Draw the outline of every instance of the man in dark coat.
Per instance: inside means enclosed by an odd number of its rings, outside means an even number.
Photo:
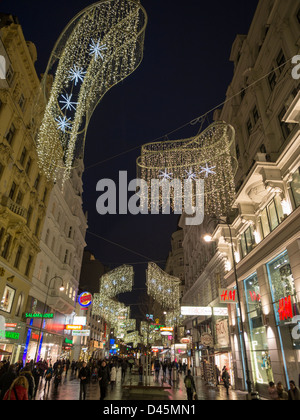
[[[104,360],[101,364],[101,366],[98,372],[98,376],[100,391],[100,400],[104,400],[106,396],[107,390],[107,388],[110,382],[110,375],[109,368]]]
[[[0,379],[0,391],[1,389],[0,396],[0,400],[3,400],[3,398],[6,392],[10,387],[13,381],[16,379],[17,375],[16,373],[13,365],[10,365],[7,372],[2,375]]]
[[[86,362],[83,362],[83,363],[78,376],[80,380],[80,397],[79,399],[81,400],[83,395],[83,400],[87,399],[86,398],[86,388],[90,378],[90,371],[88,367]]]

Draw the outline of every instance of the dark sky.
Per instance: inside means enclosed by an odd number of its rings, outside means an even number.
[[[136,159],[140,153],[138,149],[90,168],[89,167],[113,156],[163,136],[223,102],[227,88],[232,78],[233,66],[229,59],[232,44],[237,34],[247,34],[259,0],[141,0],[148,14],[148,25],[146,31],[144,58],[139,68],[130,76],[107,93],[93,115],[88,131],[85,150],[84,195],[84,208],[88,213],[88,231],[108,239],[147,257],[151,260],[165,260],[169,252],[171,235],[177,228],[178,215],[101,216],[96,213],[96,201],[99,195],[96,191],[96,183],[104,177],[117,181],[120,170],[128,170],[128,180],[136,178]],[[26,39],[35,43],[38,53],[37,70],[39,74],[45,71],[49,56],[57,38],[72,17],[93,2],[86,0],[56,0],[48,1],[26,0],[1,0],[0,5],[1,12],[11,13],[18,16]],[[86,240],[88,247],[101,262],[112,263],[112,268],[120,264],[143,262],[134,266],[136,270],[135,287],[143,287],[145,282],[146,259],[87,233]],[[187,127],[171,135],[169,139],[181,139],[197,133],[199,129],[198,125]],[[139,291],[124,297],[127,304],[137,302]]]

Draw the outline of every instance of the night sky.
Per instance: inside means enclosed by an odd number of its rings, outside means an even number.
[[[96,193],[96,183],[103,178],[113,179],[118,184],[119,170],[128,170],[128,180],[136,179],[136,160],[140,153],[139,148],[115,158],[111,157],[162,137],[208,111],[224,101],[227,88],[233,76],[233,63],[229,62],[231,47],[237,34],[247,34],[259,0],[216,0],[212,1],[196,0],[141,0],[148,15],[143,62],[134,73],[107,93],[94,112],[87,134],[84,160],[86,169],[83,176],[84,188],[84,210],[88,212],[88,232],[86,236],[87,247],[98,259],[112,268],[125,263],[135,263],[135,288],[145,287],[145,271],[148,261],[166,261],[170,248],[171,234],[177,229],[178,215],[117,215],[99,216],[96,211],[96,201],[100,193]],[[0,11],[18,16],[26,40],[33,41],[37,48],[38,58],[36,65],[38,74],[44,72],[52,49],[59,35],[72,17],[93,2],[86,0],[54,0],[50,1],[22,0],[1,0]],[[178,139],[197,134],[200,125],[188,126],[170,135],[168,139]],[[141,290],[122,296],[126,304],[138,302]],[[95,234],[128,248],[131,252],[98,238]],[[212,113],[208,121],[212,123]]]

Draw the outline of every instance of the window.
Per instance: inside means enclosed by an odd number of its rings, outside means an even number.
[[[26,166],[25,171],[28,176],[29,174],[29,172],[32,164],[32,160],[29,156]]]
[[[70,226],[68,236],[68,238],[71,238],[72,234],[72,226]]]
[[[20,264],[21,257],[23,250],[22,246],[19,246],[16,254],[14,266],[15,268],[19,268],[19,264]]]
[[[38,238],[40,226],[41,222],[41,220],[39,217],[37,220],[35,231],[35,236],[37,236]]]
[[[286,59],[282,50],[281,50],[278,55],[276,60],[277,66],[280,68],[278,69],[280,73],[282,73]]]
[[[8,255],[8,253],[12,237],[8,234],[6,238],[6,240],[3,247],[2,256],[5,259],[7,259]]]
[[[300,167],[293,176],[293,178],[291,184],[291,190],[294,202],[296,208],[300,206]]]
[[[31,268],[33,258],[32,255],[29,255],[26,266],[25,275],[28,276]]]
[[[68,255],[69,251],[67,249],[65,252],[64,263],[66,264],[68,259]]]
[[[22,95],[21,93],[18,103],[22,111],[24,110],[25,100],[23,93]]]
[[[9,195],[9,197],[12,201],[14,198],[17,186],[15,183],[16,182],[13,182],[11,188]]]
[[[45,203],[48,191],[48,190],[49,189],[45,188],[42,201]]]
[[[239,159],[240,155],[239,145],[236,145],[236,158]]]
[[[24,297],[23,293],[20,293],[18,299],[16,307],[15,316],[20,316],[22,312],[21,310],[23,305],[24,299]]]
[[[249,226],[244,233],[241,234],[240,240],[242,255],[244,257],[252,250],[254,245],[255,245],[255,240],[253,232],[253,227],[251,226]]]
[[[291,128],[290,130],[290,126],[289,124],[282,121],[283,118],[286,113],[286,109],[284,106],[283,108],[279,114],[278,117],[279,122],[284,139],[287,139],[290,134],[292,130]]]
[[[45,278],[45,282],[43,283],[47,284],[49,277],[50,270],[49,266],[46,267]]]
[[[259,114],[256,106],[255,106],[252,112],[254,123],[256,124],[259,118]]]
[[[264,238],[280,224],[283,219],[283,211],[280,198],[279,196],[275,196],[271,201],[263,210],[260,216],[260,220],[262,229],[262,233]]]
[[[10,287],[11,286],[6,285],[4,291],[0,304],[0,310],[5,312],[10,313],[12,307],[15,294],[16,290]]]
[[[37,191],[38,187],[40,180],[40,174],[38,174],[35,181],[34,186],[34,187]]]
[[[21,206],[23,201],[24,195],[20,190],[17,195],[16,202],[17,204]]]
[[[252,123],[250,119],[249,119],[247,123],[247,131],[249,136],[250,136],[252,132],[252,127],[253,129],[252,124]]]
[[[50,234],[50,230],[48,229],[47,229],[45,237],[45,244],[48,245],[49,238]]]
[[[27,211],[27,225],[29,228],[31,220],[33,211],[32,205],[31,207],[30,205]]]
[[[256,273],[245,280],[244,281],[245,298],[250,331],[250,342],[251,356],[254,368],[253,371],[257,383],[263,383],[268,384],[273,378],[273,373],[271,367],[271,359],[269,354],[268,341],[266,332],[266,328],[264,325],[262,314],[262,309],[260,289]]]
[[[22,153],[20,157],[20,162],[23,167],[25,160],[27,153],[27,151],[25,147],[24,146]]]
[[[8,131],[5,137],[8,143],[11,144],[12,144],[13,139],[16,131],[16,129],[13,123],[12,123],[9,130]]]
[[[268,79],[268,80],[271,91],[273,91],[276,85],[276,73],[273,71],[269,74]]]
[[[13,81],[14,73],[14,72],[11,65],[9,65],[9,66],[6,73],[6,77],[7,83],[8,83],[10,87],[12,82]]]

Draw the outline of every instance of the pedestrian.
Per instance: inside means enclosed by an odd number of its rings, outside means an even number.
[[[111,368],[110,373],[110,379],[111,387],[111,391],[113,391],[116,381],[116,379],[117,373],[116,368],[114,364]]]
[[[216,380],[216,384],[218,385],[220,384],[219,380],[220,376],[220,371],[217,365],[215,365],[215,370]]]
[[[0,396],[0,400],[3,400],[4,396],[6,392],[10,387],[14,380],[16,379],[17,375],[15,371],[15,369],[13,365],[10,365],[7,372],[3,374],[0,378],[0,391],[1,389]]]
[[[49,392],[50,384],[53,374],[53,370],[51,362],[50,364],[46,371],[45,376],[45,380],[44,393],[46,390],[47,387]]]
[[[125,378],[127,367],[127,363],[125,359],[124,359],[121,366],[122,370],[122,380],[126,379]]]
[[[166,382],[166,376],[167,364],[165,361],[162,366],[163,374],[163,382]]]
[[[35,388],[33,396],[34,400],[35,399],[37,392],[40,380],[41,375],[42,377],[42,372],[39,367],[39,365],[35,365],[33,370],[32,373],[34,380],[35,384]]]
[[[272,400],[278,400],[278,394],[277,389],[274,382],[270,381],[272,382],[269,382],[268,392],[271,399]]]
[[[86,362],[83,362],[83,363],[78,376],[80,380],[80,395],[79,399],[82,400],[82,395],[84,401],[86,398],[86,391],[87,385],[89,381],[90,375],[90,371],[88,367]]]
[[[28,400],[28,389],[29,385],[27,380],[25,376],[21,375],[14,380],[10,387],[6,392],[4,396],[3,400]]]
[[[230,376],[227,370],[226,366],[224,366],[222,372],[222,378],[224,386],[226,388],[226,392],[228,396],[229,394],[230,378]]]
[[[278,400],[288,400],[288,393],[285,391],[281,382],[279,382],[278,381],[277,386]]]
[[[160,363],[158,359],[156,359],[154,363],[155,375],[155,379],[156,377],[155,381],[158,382],[159,375],[160,369]]]
[[[299,388],[297,388],[294,381],[292,379],[290,382],[290,390],[288,392],[288,400],[300,400],[300,393]]]
[[[139,382],[142,383],[143,381],[143,365],[141,364],[140,363],[138,372],[139,374]]]
[[[31,400],[33,399],[34,395],[35,387],[35,383],[34,378],[31,371],[31,362],[25,364],[27,365],[20,371],[19,376],[25,376],[28,382],[28,399]]]
[[[75,371],[76,365],[76,363],[74,359],[73,358],[71,365],[71,374],[73,375]]]
[[[98,376],[100,391],[100,400],[104,400],[106,396],[107,392],[107,388],[110,382],[110,374],[109,369],[107,365],[105,359],[101,364],[100,368],[98,372]]]
[[[194,379],[191,373],[191,370],[188,370],[187,374],[184,379],[184,383],[186,388],[187,395],[187,399],[189,400],[193,400],[193,392],[195,391],[196,394],[196,389]]]

